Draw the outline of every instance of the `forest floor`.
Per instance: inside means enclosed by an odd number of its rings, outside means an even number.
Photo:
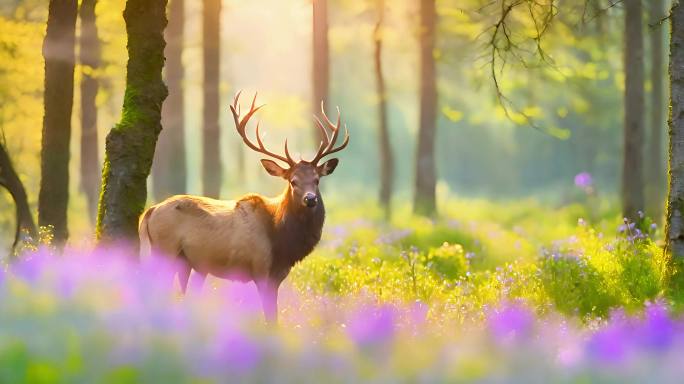
[[[485,200],[459,199],[443,204],[439,220],[411,217],[408,206],[398,207],[390,224],[378,219],[382,215],[374,204],[342,209],[332,201],[323,241],[314,253],[294,268],[281,290],[280,324],[276,329],[264,326],[254,286],[209,279],[202,293],[168,294],[161,284],[170,266],[156,259],[134,264],[116,249],[92,251],[70,248],[58,257],[48,246],[29,252],[0,272],[0,382],[196,382],[222,380],[269,382],[348,382],[440,382],[458,380],[514,381],[535,382],[591,380],[626,381],[676,381],[684,371],[679,361],[684,351],[684,321],[677,316],[681,296],[671,283],[675,271],[657,244],[661,229],[647,219],[638,225],[621,220],[610,204],[599,201],[548,208],[532,200],[496,204]]]

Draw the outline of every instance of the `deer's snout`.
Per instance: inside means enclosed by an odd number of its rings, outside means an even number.
[[[308,207],[311,208],[316,206],[318,202],[318,199],[315,193],[308,192],[304,195],[303,200],[303,204]]]

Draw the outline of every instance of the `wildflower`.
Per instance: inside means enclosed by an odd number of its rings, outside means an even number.
[[[662,303],[652,303],[646,309],[644,322],[637,328],[638,337],[644,346],[657,350],[664,350],[672,344],[675,331],[673,322],[668,315],[667,307]]]
[[[500,341],[506,341],[511,338],[516,339],[527,336],[531,333],[534,322],[533,314],[526,308],[519,304],[505,304],[504,307],[490,313],[488,317],[488,326],[490,331],[495,338]]]
[[[586,226],[586,223],[584,219],[583,218],[579,218],[578,221],[578,225],[583,227]]]
[[[620,321],[615,324],[612,324],[603,329],[596,332],[590,339],[587,347],[590,355],[600,361],[608,363],[619,363],[625,360],[628,352],[627,341],[630,340],[630,333]]]
[[[651,223],[650,228],[652,231],[656,231],[657,229],[657,224],[655,223]]]
[[[388,343],[393,339],[395,331],[395,321],[396,315],[393,307],[386,305],[378,308],[366,308],[359,311],[354,316],[348,323],[347,331],[349,336],[358,346],[363,347]]]
[[[252,371],[262,358],[262,351],[258,344],[253,341],[240,331],[231,326],[221,329],[215,343],[213,354],[216,360],[215,362],[217,367],[223,367],[227,366],[234,370],[242,372]]]
[[[589,188],[593,186],[593,179],[590,173],[586,172],[582,172],[578,174],[574,177],[574,182],[577,187],[585,189]]]
[[[47,248],[43,247],[38,250],[38,251],[31,254],[11,265],[11,272],[15,275],[31,283],[36,283],[45,269],[45,264],[47,263],[50,256],[50,252]]]
[[[420,300],[416,300],[411,306],[410,311],[410,317],[412,321],[415,325],[420,325],[425,323],[429,309],[428,305],[424,303]]]

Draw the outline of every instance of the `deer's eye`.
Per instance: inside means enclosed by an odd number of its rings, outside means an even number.
[[[293,187],[297,187],[298,186],[298,182],[295,180],[291,180],[290,182]]]
[[[315,185],[319,185],[319,179],[317,179],[314,181]]]

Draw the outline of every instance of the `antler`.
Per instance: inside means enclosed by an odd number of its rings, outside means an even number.
[[[317,126],[321,132],[323,137],[316,155],[310,163],[317,164],[323,157],[339,151],[343,149],[348,145],[349,139],[348,131],[345,124],[345,137],[343,143],[339,147],[335,148],[335,144],[338,138],[340,126],[340,111],[338,106],[337,111],[337,119],[334,125],[325,112],[323,101],[321,103],[321,113],[326,126],[332,131],[332,137],[330,137],[323,123],[318,117],[314,116],[315,121]]]
[[[246,133],[246,127],[249,120],[256,111],[260,109],[263,105],[255,107],[257,93],[254,95],[249,112],[244,117],[240,118],[240,106],[238,102],[241,92],[240,90],[236,95],[230,109],[233,115],[236,129],[246,145],[253,150],[276,159],[287,163],[291,167],[295,165],[296,163],[291,157],[289,152],[287,138],[285,141],[285,157],[272,152],[265,148],[259,133],[259,122],[257,122],[256,131],[256,137],[258,146],[249,140]]]

